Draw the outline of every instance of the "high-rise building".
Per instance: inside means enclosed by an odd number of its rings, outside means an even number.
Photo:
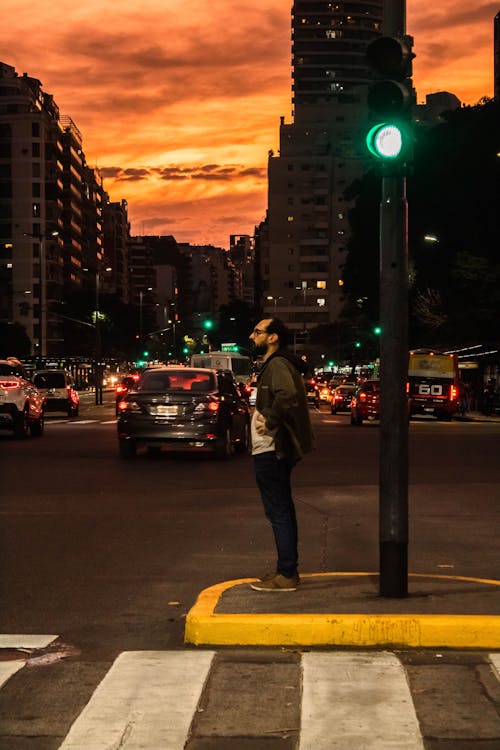
[[[85,267],[95,269],[101,252],[102,241],[101,208],[103,193],[99,179],[85,163],[81,134],[71,118],[62,116],[52,96],[44,91],[39,80],[25,74],[19,75],[13,67],[0,62],[0,317],[3,323],[22,325],[31,344],[30,354],[38,358],[65,354],[64,326],[65,316],[60,305],[64,298],[85,286]],[[96,284],[96,275],[92,274],[92,283]]]
[[[342,271],[349,234],[347,188],[362,172],[365,158],[362,143],[366,113],[366,97],[370,74],[365,58],[366,46],[381,33],[383,0],[295,0],[292,11],[292,123],[287,124],[281,116],[279,154],[270,151],[268,165],[268,211],[265,230],[259,233],[260,304],[264,314],[278,315],[296,332],[337,320],[343,306]]]

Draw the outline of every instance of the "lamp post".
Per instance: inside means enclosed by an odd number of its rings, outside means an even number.
[[[101,359],[102,357],[102,343],[100,321],[100,297],[101,275],[101,263],[98,262],[96,266],[95,287],[95,319],[94,323],[95,333],[95,401],[96,405],[102,405],[103,401],[103,389],[102,382],[103,376]],[[104,270],[109,273],[113,268],[107,267]]]
[[[47,355],[46,338],[46,328],[47,324],[46,305],[46,269],[45,242],[47,238],[59,236],[59,232],[55,230],[51,232],[44,232],[32,233],[24,232],[23,235],[38,241],[39,245],[39,293],[38,297],[39,305],[39,316],[38,357],[42,366],[42,359]]]
[[[277,310],[278,300],[282,300],[285,298],[282,296],[277,296],[279,297],[271,296],[267,296],[266,299],[270,301],[272,300],[274,303],[274,314],[276,317]]]

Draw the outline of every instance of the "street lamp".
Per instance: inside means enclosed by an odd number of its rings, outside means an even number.
[[[47,355],[46,346],[46,328],[47,324],[46,305],[46,272],[45,243],[46,239],[51,237],[53,238],[59,235],[59,231],[55,230],[50,232],[44,232],[32,233],[24,232],[23,235],[38,241],[39,245],[39,293],[38,297],[39,303],[39,317],[38,356],[40,360],[40,364],[42,364],[42,359]]]

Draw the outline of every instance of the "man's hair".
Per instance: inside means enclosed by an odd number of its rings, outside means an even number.
[[[272,317],[270,322],[267,326],[266,333],[273,333],[278,336],[279,344],[280,348],[287,346],[289,339],[289,333],[288,329],[282,320],[278,318]]]

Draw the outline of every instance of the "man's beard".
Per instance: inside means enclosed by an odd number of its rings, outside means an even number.
[[[253,354],[256,356],[261,356],[267,353],[267,344],[254,344],[253,347]]]

